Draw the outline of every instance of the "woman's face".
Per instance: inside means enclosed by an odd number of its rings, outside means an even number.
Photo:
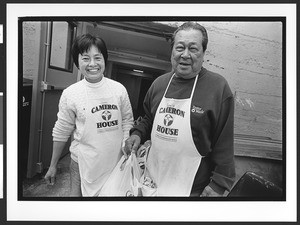
[[[88,51],[78,55],[78,61],[79,69],[81,73],[85,77],[87,81],[91,83],[95,83],[101,81],[105,68],[105,61],[103,56],[96,46],[92,45]]]

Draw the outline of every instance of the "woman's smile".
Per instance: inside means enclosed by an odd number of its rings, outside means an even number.
[[[101,70],[98,68],[90,68],[92,69],[87,69],[87,73],[88,72],[92,74],[96,74]]]
[[[101,52],[97,48],[97,47],[93,45],[88,51],[83,53],[84,54],[78,56],[79,68],[82,74],[83,74],[87,81],[94,83],[101,81],[105,68],[105,61],[103,56]]]

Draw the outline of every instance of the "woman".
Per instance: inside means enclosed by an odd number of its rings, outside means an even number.
[[[59,104],[58,118],[53,129],[53,152],[50,166],[45,176],[47,183],[53,183],[55,179],[57,169],[57,165],[65,144],[72,133],[74,137],[70,147],[71,157],[70,169],[71,173],[71,196],[97,196],[102,186],[121,157],[124,144],[129,135],[129,131],[133,124],[133,115],[131,106],[127,91],[123,85],[111,79],[104,77],[105,66],[107,62],[108,55],[105,43],[101,38],[93,36],[89,34],[84,34],[76,39],[72,47],[72,54],[75,65],[80,71],[84,79],[70,86],[63,91]]]

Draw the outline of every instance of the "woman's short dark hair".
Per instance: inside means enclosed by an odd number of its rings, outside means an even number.
[[[73,60],[77,68],[78,68],[78,55],[88,51],[91,47],[92,45],[96,46],[99,51],[100,52],[101,52],[104,58],[105,62],[105,65],[107,62],[108,54],[106,45],[103,39],[99,38],[101,37],[94,36],[90,34],[84,34],[82,35],[77,37],[74,42],[72,46],[72,54]]]
[[[203,52],[205,52],[207,48],[208,41],[208,37],[206,29],[201,25],[195,22],[185,22],[177,28],[177,29],[173,34],[171,44],[171,48],[173,49],[175,37],[178,32],[182,30],[191,30],[189,29],[199,30],[202,34],[203,37],[202,42]]]

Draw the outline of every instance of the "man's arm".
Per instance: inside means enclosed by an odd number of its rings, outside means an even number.
[[[221,195],[223,194],[225,190],[230,191],[231,188],[235,180],[234,150],[234,146],[233,142],[234,136],[233,132],[234,124],[233,126],[234,116],[234,100],[233,96],[229,97],[223,102],[218,124],[217,125],[216,133],[215,134],[212,148],[211,159],[216,166],[213,172],[209,186],[216,192]]]
[[[132,152],[136,152],[141,143],[143,143],[147,140],[150,139],[151,132],[153,120],[153,116],[150,109],[151,109],[151,103],[149,89],[144,100],[144,109],[145,113],[144,117],[140,120],[138,124],[133,127],[130,131],[130,136],[125,142],[124,153],[125,157]]]

